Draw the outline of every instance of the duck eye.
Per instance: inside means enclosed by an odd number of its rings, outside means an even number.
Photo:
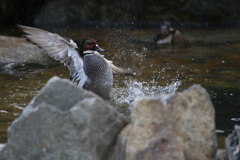
[[[88,45],[92,45],[93,44],[89,42]]]

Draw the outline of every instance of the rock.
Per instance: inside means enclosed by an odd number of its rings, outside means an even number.
[[[239,160],[240,158],[240,126],[235,124],[234,129],[230,135],[229,134],[225,141],[226,148],[229,160]]]
[[[135,101],[135,105],[134,109],[132,113],[132,123],[131,132],[129,136],[127,141],[126,156],[126,160],[150,160],[157,159],[162,160],[167,159],[171,160],[172,159],[184,160],[183,149],[183,142],[177,136],[174,132],[172,126],[166,123],[167,119],[172,119],[172,117],[164,117],[165,112],[161,112],[162,108],[160,106],[164,106],[160,100],[153,98],[146,98],[142,99],[140,98]]]
[[[77,87],[70,82],[70,81],[54,77],[46,84],[40,92],[29,104],[24,110],[20,117],[15,120],[8,129],[8,142],[2,149],[0,152],[0,159],[8,159],[13,160],[17,159],[32,160],[36,160],[40,159],[49,160],[69,159],[74,160],[105,160],[108,156],[108,152],[112,146],[117,135],[120,131],[128,122],[128,118],[118,112],[115,108],[111,106],[102,99],[93,93]]]
[[[121,132],[118,136],[116,142],[116,143],[112,149],[109,154],[108,160],[125,160],[126,158],[126,146],[128,137],[131,131],[131,126],[130,124],[126,126]]]
[[[228,160],[228,157],[225,149],[218,149],[217,152],[215,160]]]
[[[22,63],[35,63],[43,65],[50,65],[59,64],[51,58],[35,45],[34,45],[26,40],[25,38],[12,37],[6,36],[0,36],[0,66],[4,66],[6,64],[13,63],[17,64]]]
[[[209,95],[205,89],[197,85],[195,85],[181,93],[177,93],[172,95],[159,96],[152,98],[139,98],[135,99],[134,108],[132,112],[132,122],[130,125],[130,132],[126,142],[126,160],[151,160],[155,159],[160,160],[182,160],[186,159],[193,160],[214,160],[217,149],[217,145],[215,129],[215,111],[210,100]]]

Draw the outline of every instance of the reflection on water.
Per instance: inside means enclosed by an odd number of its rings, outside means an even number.
[[[194,84],[200,84],[207,89],[211,96],[216,112],[216,127],[223,133],[219,133],[219,137],[224,137],[233,129],[233,125],[240,122],[235,120],[240,118],[239,102],[240,98],[239,89],[240,65],[239,61],[240,43],[239,29],[231,29],[181,29],[182,34],[189,39],[188,43],[178,45],[173,47],[169,46],[160,47],[154,45],[153,39],[158,32],[156,29],[134,30],[112,29],[92,29],[90,30],[84,29],[73,31],[67,33],[63,31],[55,31],[63,36],[70,37],[74,39],[89,37],[96,39],[101,47],[107,50],[104,54],[107,59],[113,60],[116,65],[123,68],[128,68],[136,72],[137,76],[133,77],[128,77],[116,75],[114,83],[113,96],[112,104],[119,108],[123,108],[127,106],[132,107],[132,103],[135,97],[142,96],[153,96],[159,94],[173,93],[177,91],[181,91],[189,87]],[[0,79],[0,85],[1,89],[0,96],[0,142],[5,143],[7,139],[6,131],[11,122],[18,117],[22,110],[52,76],[56,75],[61,77],[68,78],[69,74],[68,69],[62,66],[57,66],[49,68],[32,64],[23,64],[13,69],[1,70]],[[219,138],[219,142],[223,143],[223,138]]]

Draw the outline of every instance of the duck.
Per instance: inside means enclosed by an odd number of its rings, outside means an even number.
[[[93,92],[104,99],[110,99],[110,94],[112,89],[113,83],[113,74],[116,73],[123,75],[129,75],[134,76],[133,72],[116,66],[111,62],[113,61],[108,60],[102,55],[98,52],[104,52],[105,50],[99,47],[96,41],[91,38],[87,38],[83,39],[81,44],[77,45],[72,39],[68,40],[55,33],[53,33],[40,29],[32,27],[21,25],[17,25],[25,34],[26,39],[44,50],[47,54],[47,55],[60,62],[67,66],[70,72],[70,81],[76,82],[78,87],[88,90]]]
[[[180,31],[173,28],[171,26],[170,22],[164,22],[162,26],[161,24],[161,29],[159,34],[154,38],[155,43],[158,44],[173,44],[177,42],[186,41],[187,39],[181,35]]]

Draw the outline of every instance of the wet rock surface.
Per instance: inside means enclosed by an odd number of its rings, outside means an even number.
[[[11,67],[11,64],[30,63],[35,63],[43,65],[49,65],[49,66],[58,64],[59,63],[55,61],[46,54],[44,53],[42,49],[41,49],[29,42],[24,38],[5,36],[0,36],[0,67],[3,68]]]
[[[12,123],[8,130],[8,142],[4,145],[0,145],[0,159],[9,159],[13,160],[22,159],[30,160],[35,159],[66,159],[77,160],[81,159],[88,160],[102,159],[115,160],[184,160],[188,159],[201,160],[222,160],[226,158],[226,154],[225,150],[217,150],[217,145],[214,120],[215,116],[215,111],[212,105],[209,95],[205,89],[198,85],[195,85],[180,93],[150,97],[136,98],[132,112],[130,125],[129,118],[119,112],[112,106],[96,95],[91,92],[78,88],[69,81],[65,79],[54,77],[45,85],[39,93],[29,104],[24,110],[21,116]],[[239,145],[236,143],[235,148]]]
[[[119,113],[116,109],[94,94],[90,92],[78,88],[69,81],[54,77],[50,80],[40,92],[30,103],[24,110],[21,116],[12,123],[8,130],[8,142],[2,149],[0,152],[0,159],[23,159],[27,160],[38,159],[69,159],[74,160],[85,159],[83,160],[106,159],[109,150],[115,139],[120,131],[129,121],[124,115]]]
[[[139,98],[135,100],[135,105],[132,114],[132,122],[121,133],[116,145],[116,149],[117,151],[119,146],[125,146],[126,154],[122,157],[117,159],[136,160],[143,160],[156,159],[163,160],[167,159],[178,160],[190,159],[199,160],[205,159],[206,160],[210,160],[214,159],[217,150],[217,146],[215,130],[215,121],[214,123],[215,112],[207,92],[201,87],[196,85],[182,92],[171,95],[159,96],[152,98]]]

